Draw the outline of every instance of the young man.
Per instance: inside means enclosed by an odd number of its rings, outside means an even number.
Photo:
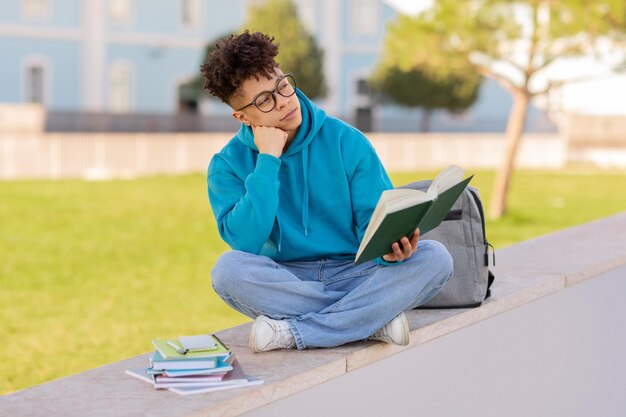
[[[239,132],[211,161],[208,171],[208,194],[221,236],[233,250],[221,255],[212,271],[212,287],[228,305],[254,319],[249,342],[250,349],[255,352],[284,348],[330,347],[368,338],[403,345],[409,344],[409,327],[403,311],[423,304],[435,295],[452,274],[452,261],[446,249],[436,241],[419,241],[419,231],[390,247],[390,253],[379,259],[355,266],[355,254],[381,193],[393,186],[373,148],[361,132],[346,123],[327,115],[296,88],[295,75],[283,73],[275,61],[279,48],[267,34],[246,32],[220,42],[202,67],[206,89],[233,108],[233,116],[242,123]]]

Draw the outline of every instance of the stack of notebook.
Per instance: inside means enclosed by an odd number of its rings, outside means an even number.
[[[149,367],[126,370],[127,374],[150,383],[157,389],[167,389],[182,395],[221,390],[261,384],[263,381],[245,375],[241,366],[230,350],[214,335],[200,335],[196,336],[184,336],[177,339],[153,339],[152,343],[156,349],[149,357]]]

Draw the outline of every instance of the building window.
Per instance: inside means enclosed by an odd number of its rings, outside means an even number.
[[[376,0],[350,0],[350,22],[351,34],[354,36],[372,36],[378,34],[379,8],[379,2]]]
[[[26,102],[32,103],[45,104],[46,99],[45,96],[45,81],[46,76],[45,71],[45,67],[41,64],[28,64],[25,69],[25,94],[24,98]]]
[[[35,19],[39,20],[47,18],[49,13],[49,0],[23,0],[22,3],[23,12],[23,16],[27,19]]]
[[[131,0],[109,0],[109,15],[112,21],[119,22],[129,22],[131,19]]]
[[[370,88],[368,83],[366,79],[358,79],[357,82],[357,94],[367,96],[371,95],[370,94]]]
[[[130,112],[131,108],[132,80],[132,72],[129,64],[125,63],[116,63],[111,66],[109,81],[109,110],[113,113],[126,113]]]
[[[200,0],[181,0],[182,14],[181,14],[183,26],[193,27],[198,26],[199,22],[200,12]]]

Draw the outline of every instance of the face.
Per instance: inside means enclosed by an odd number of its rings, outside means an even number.
[[[271,92],[278,88],[280,89],[287,80],[283,80],[277,87],[277,80],[281,78],[284,74],[278,69],[270,80],[260,74],[258,81],[254,75],[245,81],[242,86],[243,94],[238,96],[232,100],[231,106],[235,109],[241,109],[233,111],[233,116],[241,122],[247,125],[275,127],[285,131],[289,134],[289,138],[293,138],[302,121],[302,117],[300,103],[295,93],[287,98],[275,91],[273,95],[277,105],[268,113],[263,112],[253,105],[248,106],[243,109],[240,108],[249,104],[263,92]]]

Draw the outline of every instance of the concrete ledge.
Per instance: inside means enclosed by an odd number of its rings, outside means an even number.
[[[497,251],[496,281],[492,290],[492,298],[478,308],[457,310],[415,310],[408,313],[411,332],[410,346],[402,347],[370,342],[358,342],[336,348],[299,351],[275,351],[254,355],[247,350],[247,342],[250,323],[217,333],[240,359],[246,372],[266,380],[262,386],[183,397],[167,391],[156,391],[146,384],[124,375],[124,369],[147,364],[147,354],[0,397],[0,415],[39,416],[201,416],[235,416],[265,406],[288,396],[311,388],[360,368],[444,336],[561,290],[626,265],[626,212],[615,216],[531,240]]]

